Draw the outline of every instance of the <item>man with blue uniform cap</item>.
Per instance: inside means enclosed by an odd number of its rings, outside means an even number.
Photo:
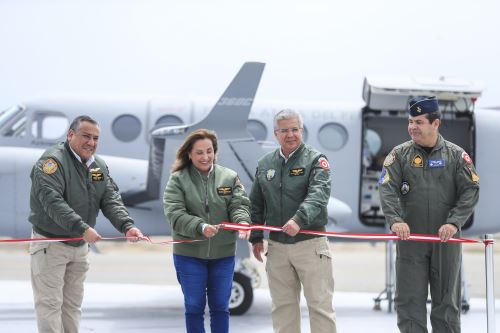
[[[479,196],[479,178],[469,155],[460,147],[446,140],[439,134],[440,118],[439,104],[436,97],[418,96],[409,101],[408,109],[409,115],[408,132],[412,140],[395,147],[386,158],[379,182],[380,197],[383,211],[387,222],[393,232],[403,240],[397,242],[396,283],[396,292],[395,303],[398,319],[398,326],[401,332],[427,332],[426,304],[429,284],[432,302],[430,319],[434,332],[460,332],[461,288],[460,272],[461,268],[461,244],[446,242],[452,237],[460,237],[461,229],[470,217]],[[406,241],[411,233],[420,234],[437,234],[441,240],[440,244]]]

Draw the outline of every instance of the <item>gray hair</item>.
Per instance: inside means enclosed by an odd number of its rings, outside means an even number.
[[[302,117],[300,113],[294,110],[290,109],[284,109],[275,114],[273,121],[274,125],[274,129],[278,129],[278,122],[282,120],[294,119],[298,119],[299,127],[303,129],[303,122]]]
[[[99,127],[100,127],[98,122],[89,116],[85,115],[82,115],[75,118],[70,125],[69,129],[75,132],[78,130],[82,122],[88,122]]]

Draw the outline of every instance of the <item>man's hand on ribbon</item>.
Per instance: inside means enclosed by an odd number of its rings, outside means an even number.
[[[441,242],[446,242],[455,235],[458,230],[458,229],[455,225],[451,224],[445,224],[441,226],[438,231],[438,234],[441,240]]]
[[[408,240],[408,239],[410,235],[410,229],[407,223],[403,222],[396,222],[398,223],[394,223],[391,227],[391,231],[393,231],[397,236],[401,238],[401,240]]]
[[[136,242],[140,240],[144,240],[149,241],[149,239],[143,235],[141,231],[136,227],[131,227],[126,233],[126,237],[132,242]]]
[[[82,239],[88,243],[95,243],[103,238],[97,233],[97,232],[94,228],[90,227],[87,229],[86,229],[82,237],[84,238]]]
[[[290,219],[282,228],[283,232],[284,232],[290,236],[294,236],[299,232],[300,228],[300,226],[292,219]]]

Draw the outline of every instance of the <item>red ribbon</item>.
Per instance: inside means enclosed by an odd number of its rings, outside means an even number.
[[[28,238],[8,239],[4,240],[0,239],[0,243],[15,243],[36,242],[49,242],[72,241],[79,241],[83,240],[83,237],[76,237],[72,238],[66,237],[59,238]],[[153,241],[149,236],[144,236],[147,238],[147,242],[151,244],[158,245],[195,242],[203,241],[205,240],[176,240],[157,242]],[[118,240],[120,239],[135,240],[138,238],[136,237],[117,236],[115,237],[104,237],[100,240]]]
[[[299,233],[331,237],[335,238],[352,239],[375,241],[400,240],[402,239],[394,234],[360,234],[352,233],[330,232],[325,232],[309,230],[300,230]],[[222,222],[220,225],[223,229],[237,231],[246,231],[259,230],[275,232],[283,231],[281,227],[277,227],[255,224],[251,225],[226,222]],[[44,242],[73,241],[81,241],[84,237],[77,237],[75,238],[23,238],[3,240],[0,239],[0,243]],[[408,240],[420,242],[442,242],[438,236],[422,234],[410,234]],[[456,243],[482,243],[486,246],[494,244],[494,240],[488,239],[482,241],[463,238],[450,238],[447,242]],[[180,240],[175,240],[159,242],[153,241],[149,236],[145,236],[150,244],[159,245],[182,243],[187,243],[203,241],[206,239]],[[123,239],[134,240],[138,237],[116,236],[118,237],[104,237],[100,240],[114,240]]]
[[[392,240],[400,240],[402,239],[394,234],[360,234],[352,233],[330,232],[325,232],[309,230],[300,230],[299,233],[347,239],[354,239],[379,241]],[[222,228],[229,230],[247,231],[256,230],[265,230],[273,232],[283,231],[282,228],[255,224],[253,225],[239,224],[228,222],[224,222],[220,224]],[[441,242],[440,238],[434,235],[418,234],[410,234],[408,241],[409,240],[420,242]],[[482,241],[463,238],[450,238],[447,242],[456,243],[484,243],[486,246],[494,243],[494,240],[486,240]]]

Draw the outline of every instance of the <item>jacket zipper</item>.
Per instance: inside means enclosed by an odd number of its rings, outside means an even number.
[[[206,183],[204,183],[205,187],[205,210],[207,214],[207,223],[211,225],[210,220],[210,212],[208,198],[208,191],[210,174],[209,172]],[[211,248],[211,238],[208,238],[208,245],[207,258],[211,257],[210,256]]]

